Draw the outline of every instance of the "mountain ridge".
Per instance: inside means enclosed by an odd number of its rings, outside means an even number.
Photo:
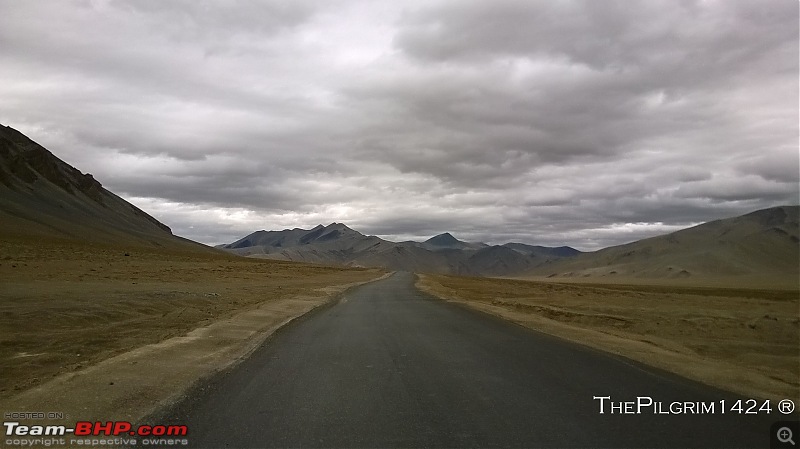
[[[327,226],[320,225],[310,230],[258,231],[274,237],[282,236],[284,244],[288,235],[311,235],[298,244],[262,246],[254,243],[252,234],[221,248],[248,256],[322,263],[327,263],[457,275],[563,279],[607,279],[615,278],[672,279],[744,276],[774,278],[791,283],[792,272],[796,278],[800,261],[798,230],[798,206],[790,205],[757,210],[741,216],[712,221],[675,232],[591,252],[582,252],[568,246],[549,247],[510,242],[500,245],[462,242],[446,231],[422,242],[409,241],[396,243],[373,236],[366,236],[343,225],[347,232],[333,235],[332,223]]]
[[[674,232],[578,255],[570,260],[558,260],[546,265],[532,268],[527,275],[532,276],[545,276],[551,279],[581,278],[606,280],[614,278],[641,279],[736,278],[779,282],[797,288],[800,269],[800,239],[798,235],[800,212],[800,206],[784,205],[755,211],[735,217],[714,220]]]
[[[257,231],[229,244],[217,246],[238,255],[275,259],[365,267],[380,267],[394,270],[415,271],[481,276],[521,273],[546,261],[581,253],[573,248],[569,254],[544,247],[532,247],[546,250],[520,251],[506,247],[459,241],[448,231],[421,242],[408,241],[402,242],[393,242],[374,236],[367,236],[340,223],[335,222],[325,226],[320,224],[311,229],[288,229],[281,231]]]
[[[119,243],[151,246],[201,249],[213,251],[210,247],[173,235],[170,228],[134,205],[106,189],[89,173],[84,173],[60,159],[51,152],[14,128],[0,125],[0,229],[4,235],[26,237],[52,238],[114,244]]]

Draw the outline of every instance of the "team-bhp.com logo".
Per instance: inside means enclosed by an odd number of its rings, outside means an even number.
[[[126,421],[91,422],[87,421],[78,421],[73,428],[62,425],[22,425],[18,422],[4,422],[5,436],[64,436],[68,435],[79,436],[134,436],[147,437],[154,436],[159,437],[163,436],[176,437],[186,436],[188,432],[187,425],[145,425],[135,426]]]

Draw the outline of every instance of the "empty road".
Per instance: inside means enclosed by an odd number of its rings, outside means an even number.
[[[188,424],[190,445],[196,447],[719,447],[769,447],[769,424],[783,417],[774,411],[771,416],[720,415],[719,400],[733,401],[737,397],[619,358],[554,338],[459,306],[433,299],[413,288],[414,275],[399,272],[392,277],[354,289],[337,304],[317,310],[282,329],[242,364],[218,377],[168,413],[168,422]],[[613,402],[636,401],[638,396],[648,396],[665,403],[665,410],[673,401],[716,403],[715,414],[654,415],[652,409],[641,414],[611,414],[609,401],[600,414],[601,401],[594,396],[610,397]]]

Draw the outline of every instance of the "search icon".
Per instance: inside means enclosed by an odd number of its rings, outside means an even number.
[[[797,445],[793,440],[793,434],[792,430],[788,427],[782,427],[777,430],[776,436],[779,442],[782,443],[789,443],[793,446]]]

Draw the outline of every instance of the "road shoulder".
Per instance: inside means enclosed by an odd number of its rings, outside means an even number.
[[[46,409],[63,413],[66,420],[98,421],[117,420],[136,421],[178,400],[197,383],[245,359],[274,332],[293,320],[319,307],[337,300],[349,289],[388,277],[390,273],[367,281],[331,286],[320,289],[322,296],[300,296],[277,300],[266,301],[257,307],[195,329],[184,335],[140,347],[108,359],[76,372],[61,375],[48,382],[20,393],[0,403],[0,409],[7,411],[26,411]]]
[[[622,357],[718,388],[754,398],[769,399],[798,398],[797,385],[740,364],[714,358],[704,357],[687,347],[670,340],[653,335],[615,334],[599,326],[595,328],[570,322],[567,309],[543,306],[536,308],[518,304],[511,300],[505,301],[496,300],[488,302],[468,299],[468,295],[438,283],[434,277],[420,274],[415,285],[418,289],[434,297],[502,318],[531,329],[585,346]],[[545,317],[547,311],[558,312]],[[536,312],[541,309],[548,309],[541,313]]]

